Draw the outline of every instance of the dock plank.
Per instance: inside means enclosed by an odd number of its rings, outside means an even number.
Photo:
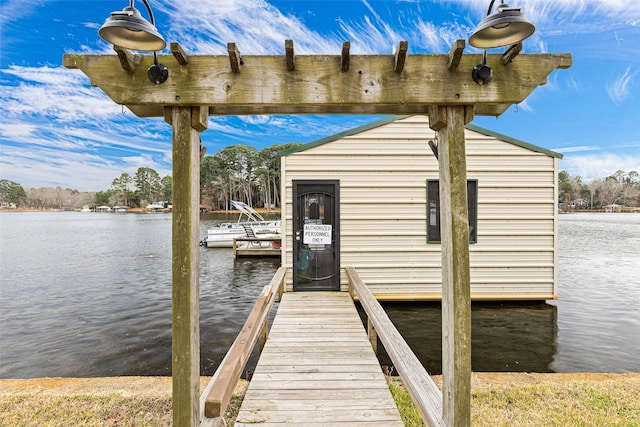
[[[236,426],[241,427],[257,424],[271,427],[282,426],[395,426],[399,427],[403,424],[379,364],[368,340],[366,332],[355,307],[348,293],[332,292],[296,292],[283,295],[266,344],[260,357],[236,420]]]

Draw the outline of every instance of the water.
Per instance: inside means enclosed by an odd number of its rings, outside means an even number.
[[[559,300],[539,303],[472,303],[472,367],[473,371],[543,372],[640,372],[640,214],[571,213],[559,216]],[[386,304],[385,308],[391,319],[430,373],[441,374],[441,313],[439,304]],[[382,365],[392,363],[383,350],[379,356]]]
[[[640,372],[640,214],[583,214],[560,215],[559,256],[559,300],[553,304],[558,307],[558,351],[551,368],[561,372],[576,371]]]
[[[166,214],[106,214],[62,212],[58,213],[4,213],[0,214],[0,378],[21,378],[53,376],[170,375],[171,358],[171,216]],[[560,216],[559,301],[547,303],[474,303],[472,313],[472,366],[475,371],[594,372],[640,372],[640,255],[640,214],[573,214]],[[280,262],[272,259],[234,259],[231,249],[200,249],[201,373],[211,376],[240,329],[261,289],[269,282]],[[428,370],[434,374],[440,372],[440,305],[435,303],[384,304],[390,316]],[[201,222],[201,235],[220,218],[208,217]],[[379,356],[381,363],[389,364],[383,350]]]
[[[0,378],[20,378],[52,376],[169,375],[171,370],[171,214],[112,214],[61,212],[57,213],[7,213],[1,215],[0,274]],[[242,326],[258,295],[279,266],[279,260],[235,259],[230,249],[203,249],[200,258],[201,363],[202,374],[212,374]],[[215,220],[201,222],[201,235],[205,235],[207,229]]]

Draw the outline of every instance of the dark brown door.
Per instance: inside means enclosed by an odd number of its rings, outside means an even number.
[[[335,180],[293,180],[293,249],[294,291],[319,290],[340,290],[339,229],[339,181]]]

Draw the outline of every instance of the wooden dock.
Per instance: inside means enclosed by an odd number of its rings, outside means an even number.
[[[233,246],[234,257],[281,257],[281,237],[272,238],[242,237],[234,239]]]
[[[264,426],[286,425],[297,426],[403,426],[399,413],[352,299],[347,292],[293,292],[283,294],[275,319],[251,380],[235,424],[240,427],[259,425]]]

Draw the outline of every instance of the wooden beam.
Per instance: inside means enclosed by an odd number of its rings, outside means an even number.
[[[447,426],[471,426],[471,314],[468,211],[467,206],[467,176],[464,127],[473,117],[473,106],[431,106],[429,110],[429,126],[438,133],[439,181],[441,238],[442,290],[442,333],[443,415]]]
[[[465,40],[459,39],[455,41],[453,46],[449,52],[448,57],[449,58],[447,70],[451,72],[455,70],[458,66],[464,50],[466,46]]]
[[[400,73],[403,71],[405,64],[408,48],[408,41],[401,41],[399,44],[395,54],[394,63],[394,73]]]
[[[186,53],[179,43],[175,42],[171,42],[173,43],[170,43],[170,50],[175,58],[179,65],[184,66],[188,65],[189,61],[188,55]]]
[[[411,55],[411,60],[406,62],[401,74],[394,73],[394,57],[390,55],[350,55],[350,69],[356,72],[341,72],[342,55],[295,55],[295,73],[290,72],[282,56],[243,56],[245,63],[240,74],[230,71],[228,55],[210,56],[190,55],[188,67],[181,67],[175,61],[161,60],[169,70],[169,79],[161,85],[155,85],[146,77],[146,70],[153,62],[151,55],[144,55],[144,64],[131,76],[122,70],[116,55],[84,55],[66,54],[63,63],[68,68],[80,69],[117,104],[125,105],[135,114],[141,117],[163,117],[163,106],[197,105],[209,105],[209,115],[288,114],[424,114],[427,105],[476,105],[475,115],[499,115],[513,104],[522,102],[533,90],[546,81],[546,76],[557,68],[567,68],[571,62],[570,54],[532,54],[522,55],[507,67],[500,66],[501,54],[488,54],[488,63],[494,70],[494,79],[489,85],[479,86],[471,80],[471,69],[481,61],[481,54],[463,55],[456,70],[449,72],[447,68],[449,61],[448,55]],[[294,60],[292,48],[290,60]]]
[[[511,46],[503,53],[502,58],[502,63],[503,65],[507,65],[512,62],[515,57],[521,52],[523,46],[521,42]]]
[[[142,63],[143,59],[142,55],[137,54],[133,54],[128,50],[119,46],[114,46],[114,50],[116,53],[120,62],[121,67],[127,74],[132,75],[135,73],[137,67]]]
[[[228,43],[227,48],[231,69],[233,73],[240,73],[240,66],[242,63],[240,52],[237,47],[235,43]]]
[[[350,62],[350,41],[345,41],[342,46],[341,59],[341,70],[343,71],[347,71],[349,70]]]
[[[286,67],[287,71],[295,71],[296,66],[295,61],[296,60],[294,52],[294,47],[293,40],[287,39],[285,42]]]
[[[173,426],[194,426],[199,424],[200,350],[199,317],[199,186],[200,165],[199,134],[192,126],[193,119],[193,107],[171,107],[173,128],[173,203],[172,226],[172,361],[173,395]]]
[[[199,132],[205,131],[208,127],[208,107],[204,106],[197,106],[192,108],[192,116],[191,127],[195,130]]]
[[[192,120],[191,127],[199,132],[205,131],[208,127],[208,122],[209,110],[207,106],[197,106],[193,107],[192,116]],[[163,113],[164,120],[168,125],[173,125],[173,113],[172,109],[168,107],[164,109],[164,115]]]

